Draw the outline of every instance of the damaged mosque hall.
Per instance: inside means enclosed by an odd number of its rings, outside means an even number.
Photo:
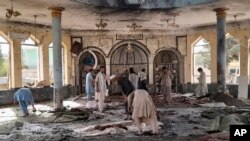
[[[83,141],[87,140],[100,141],[214,141],[248,141],[250,134],[250,18],[250,0],[245,0],[0,0],[0,141]]]

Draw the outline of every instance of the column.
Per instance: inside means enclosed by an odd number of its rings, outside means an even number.
[[[105,61],[106,65],[105,63],[106,67],[105,65],[106,71],[106,76],[108,76],[108,78],[111,74],[111,69],[110,62],[110,58],[105,58]],[[108,81],[109,86],[110,85],[110,81]]]
[[[154,66],[153,65],[155,54],[149,54],[148,58],[149,62],[148,61],[149,65],[148,71],[149,75],[149,84],[154,84],[153,79],[154,81],[154,75],[153,77],[154,70]]]
[[[65,9],[62,7],[50,7],[49,10],[51,10],[52,18],[52,29],[53,47],[53,64],[54,82],[54,97],[53,95],[54,102],[54,106],[55,110],[59,110],[61,109],[63,105],[62,104],[63,98],[61,94],[61,90],[63,82],[62,73],[62,56],[61,37],[61,17],[62,11]]]
[[[217,82],[221,87],[223,89],[221,89],[224,93],[226,90],[226,35],[226,10],[229,10],[226,8],[217,8],[213,10],[216,12],[217,18]]]
[[[21,40],[15,39],[13,39],[13,43],[11,51],[11,88],[18,88],[22,87],[22,69],[21,52]]]
[[[106,67],[106,75],[109,76],[111,75],[111,72],[110,68],[111,70],[110,62],[110,58],[105,58],[106,65],[105,69]]]
[[[39,47],[39,51],[40,55],[39,54],[40,62],[40,80],[46,80],[46,85],[50,85],[50,79],[49,75],[50,77],[49,66],[49,53],[48,44],[43,44],[43,45]]]
[[[249,63],[247,58],[249,57],[248,54],[249,51],[248,46],[248,39],[241,38],[240,41],[240,72],[239,81],[238,90],[239,90],[238,94],[238,98],[242,98],[247,99],[248,97],[248,71]]]

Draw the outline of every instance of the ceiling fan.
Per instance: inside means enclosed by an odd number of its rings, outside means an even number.
[[[6,11],[6,19],[9,20],[12,16],[16,17],[21,15],[22,14],[18,11],[14,11],[13,2],[13,0],[11,0],[11,8],[10,9],[6,9],[7,13]]]

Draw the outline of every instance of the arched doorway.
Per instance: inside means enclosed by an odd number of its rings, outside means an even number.
[[[129,40],[125,40],[116,44],[112,49],[110,53],[111,55],[111,74],[115,74],[121,72],[125,69],[130,69],[128,68],[133,67],[135,71],[135,72],[139,72],[143,68],[145,69],[147,74],[148,74],[148,58],[149,50],[141,43],[137,41]]]
[[[100,53],[96,51],[90,51],[92,50],[88,51],[87,51],[81,54],[79,61],[79,77],[80,93],[85,92],[85,89],[86,75],[90,68],[97,69],[101,66],[104,65],[105,67],[105,59]]]
[[[159,93],[160,91],[160,76],[162,67],[164,66],[171,71],[174,77],[172,81],[172,92],[178,93],[178,83],[179,85],[182,81],[183,77],[181,76],[183,72],[183,62],[182,57],[179,52],[176,49],[172,48],[174,49],[163,49],[158,51],[154,59],[154,73],[153,71],[154,79],[154,83],[156,88],[156,92]]]
[[[111,70],[111,74],[121,74],[125,69],[129,70],[130,67],[133,67],[136,73],[137,73],[142,70],[140,69],[145,69],[148,76],[148,58],[149,50],[141,43],[137,41],[131,40],[125,40],[116,44],[112,49],[110,53],[111,55],[110,59],[111,58],[110,62],[111,66],[110,72]],[[112,86],[112,93],[120,93],[120,89],[119,89],[118,85],[114,84]]]

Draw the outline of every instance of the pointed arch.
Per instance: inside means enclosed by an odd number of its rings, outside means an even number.
[[[39,81],[40,79],[40,56],[39,45],[38,47],[39,40],[35,39],[35,37],[31,34],[28,39],[24,40],[21,44],[21,58],[22,76],[22,86],[26,86],[30,84],[34,83],[34,81]]]
[[[241,46],[239,41],[233,34],[229,33],[227,33],[226,36],[226,55],[227,67],[226,78],[226,82],[230,84],[238,84],[240,72],[240,48]]]
[[[50,84],[54,83],[53,65],[53,42],[51,42],[48,46],[49,50],[48,48],[49,51],[48,52],[49,56],[48,54],[49,60],[49,78]],[[67,69],[66,66],[67,66],[66,63],[66,58],[67,46],[62,40],[61,44],[62,52],[62,69],[63,67],[62,71],[63,85],[65,84],[66,78],[66,74],[65,70]]]
[[[193,81],[194,83],[198,83],[198,78],[200,74],[199,73],[197,70],[198,68],[202,68],[206,74],[206,79],[207,83],[211,83],[211,49],[210,42],[201,36],[200,35],[192,44],[192,67],[192,73]]]
[[[30,34],[29,38],[33,40],[34,43],[38,45],[40,42],[40,40],[32,34]]]

